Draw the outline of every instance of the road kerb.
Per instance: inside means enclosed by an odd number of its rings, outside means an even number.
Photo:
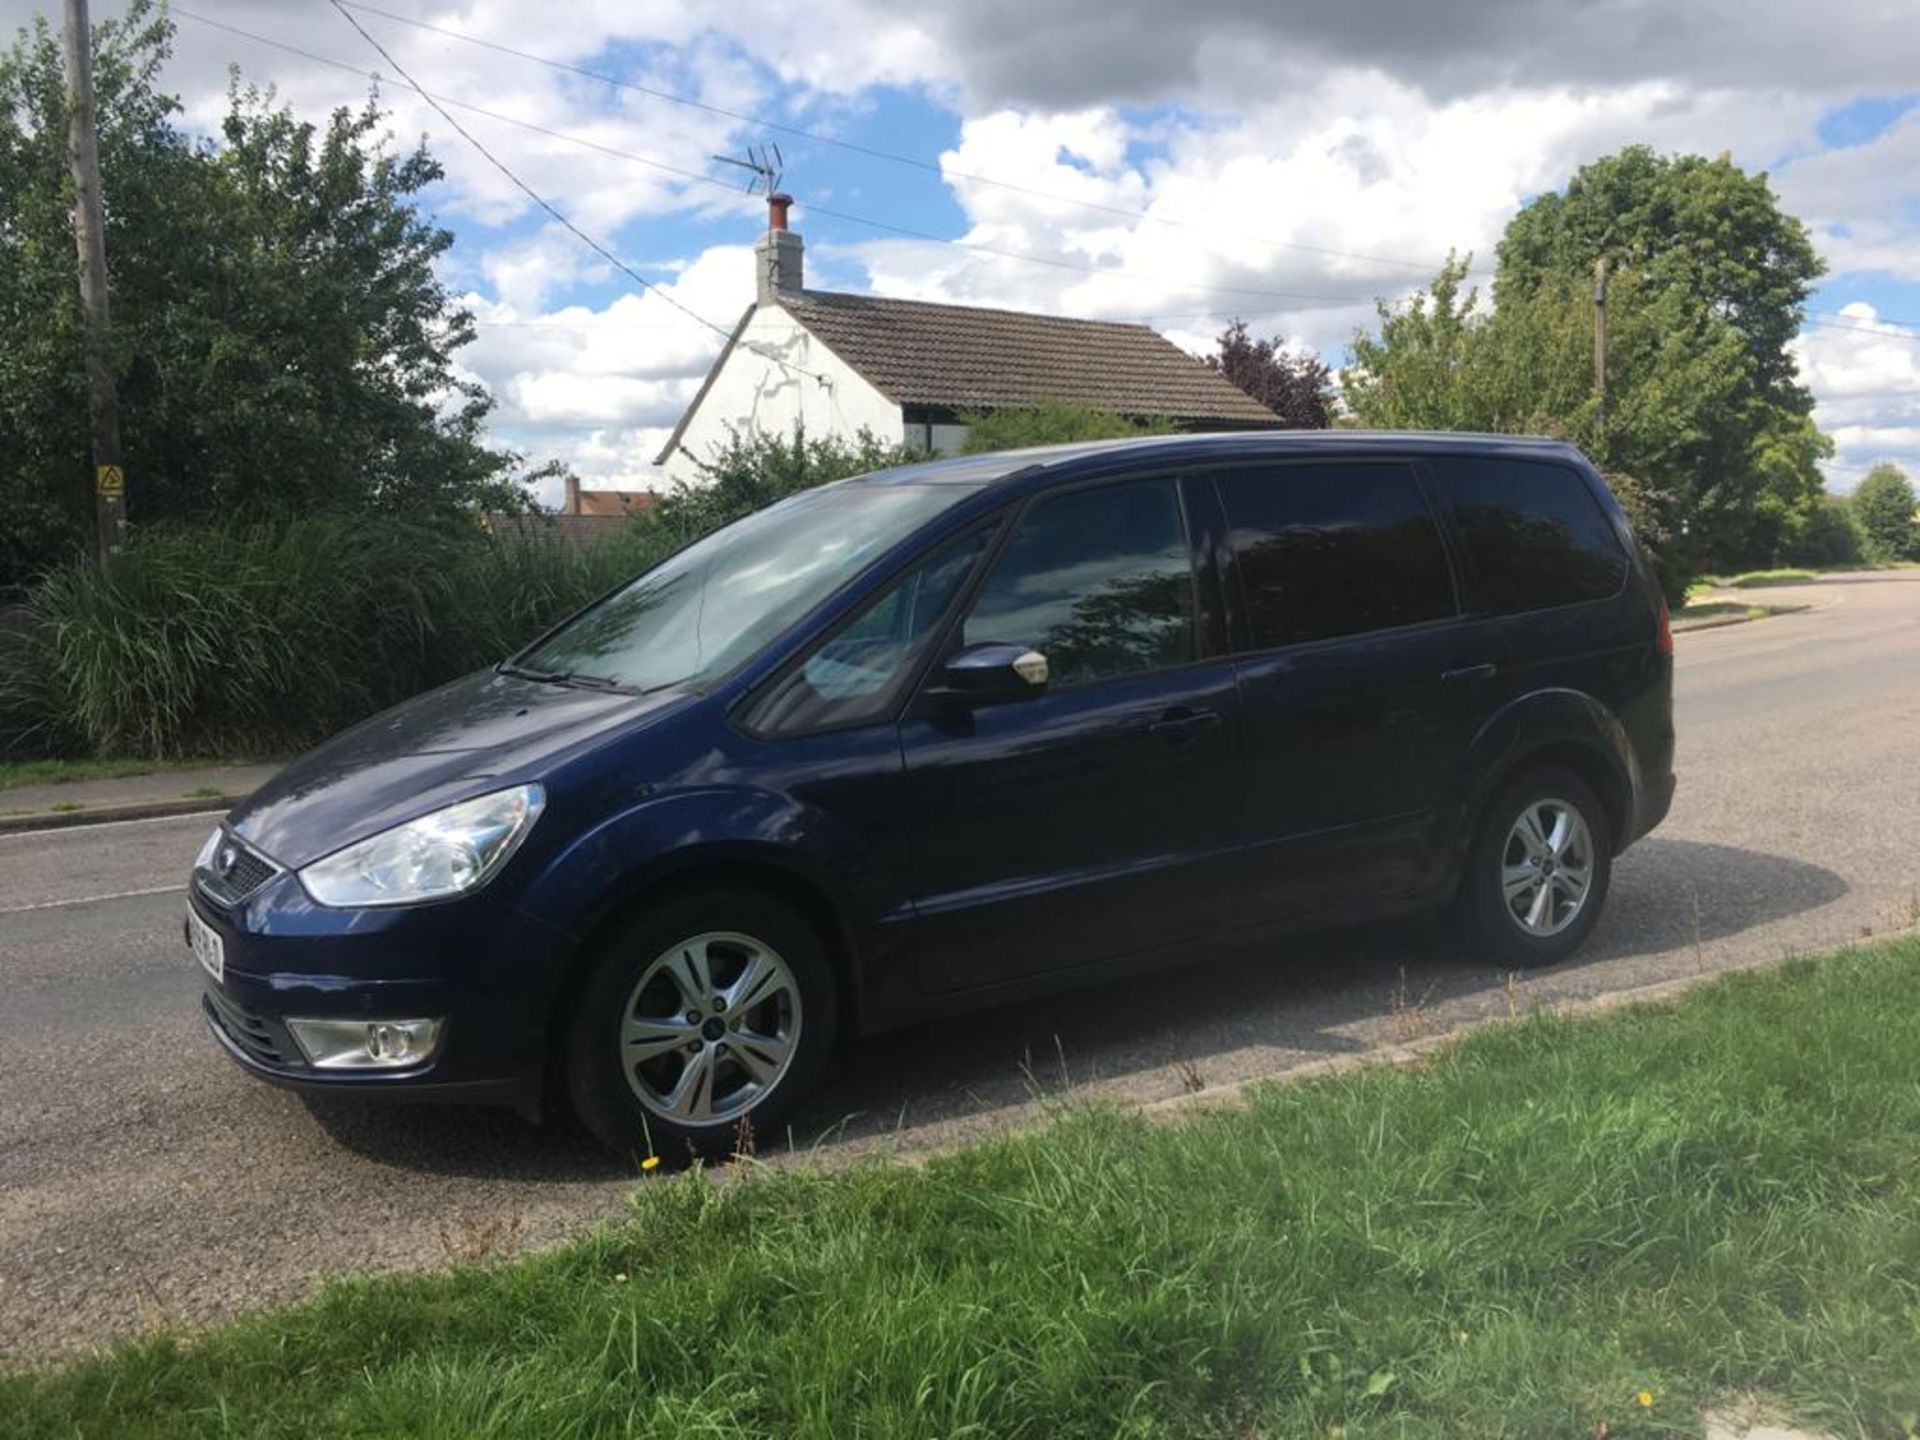
[[[199,815],[222,815],[246,798],[244,794],[225,794],[218,796],[184,797],[179,799],[146,801],[119,805],[103,805],[64,811],[41,811],[0,814],[0,835],[69,829],[81,826],[135,820]]]

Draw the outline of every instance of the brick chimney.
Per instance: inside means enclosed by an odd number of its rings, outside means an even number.
[[[565,500],[562,514],[577,515],[581,513],[580,481],[577,475],[568,472],[565,479]]]
[[[782,298],[797,298],[803,289],[803,242],[799,235],[788,228],[788,211],[793,202],[791,196],[781,191],[768,196],[768,231],[755,246],[758,303],[767,304]]]

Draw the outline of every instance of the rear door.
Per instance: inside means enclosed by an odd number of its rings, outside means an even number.
[[[1268,464],[1217,471],[1212,477],[1226,521],[1228,584],[1244,730],[1244,774],[1253,875],[1247,914],[1266,921],[1388,913],[1431,891],[1445,868],[1439,818],[1469,741],[1490,708],[1502,656],[1494,633],[1463,619],[1445,540],[1413,462],[1369,458]]]
[[[911,812],[917,961],[925,990],[946,992],[996,984],[1199,940],[1214,926],[1223,878],[1217,859],[1239,839],[1234,763],[1238,688],[1217,608],[1208,611],[1179,484],[1172,477],[1116,481],[1038,496],[1021,515],[972,599],[952,644],[1012,643],[1045,653],[1052,674],[1046,691],[1033,698],[967,707],[922,696],[900,727]]]

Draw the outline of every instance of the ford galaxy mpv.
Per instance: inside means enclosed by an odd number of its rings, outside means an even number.
[[[1581,944],[1599,919],[1615,855],[1663,818],[1672,793],[1671,639],[1660,591],[1616,501],[1574,448],[1511,438],[1325,432],[1153,438],[935,461],[836,483],[788,499],[692,544],[503,662],[361,723],[287,768],[211,835],[192,872],[187,927],[212,1036],[259,1078],[306,1090],[565,1106],[625,1155],[725,1150],[746,1121],[768,1135],[816,1085],[840,1038],[1173,961],[1200,963],[1227,942],[1430,908],[1457,916],[1468,955],[1502,968],[1560,960]]]

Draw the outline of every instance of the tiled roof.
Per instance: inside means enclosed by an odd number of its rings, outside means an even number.
[[[1161,416],[1184,422],[1237,427],[1278,426],[1278,417],[1160,334],[1145,326],[972,307],[808,290],[779,301],[819,339],[895,403],[960,410],[1029,405],[1062,399],[1134,416]]]
[[[579,508],[575,513],[588,516],[623,518],[631,514],[645,512],[659,499],[654,491],[628,491],[582,487],[578,492]]]

